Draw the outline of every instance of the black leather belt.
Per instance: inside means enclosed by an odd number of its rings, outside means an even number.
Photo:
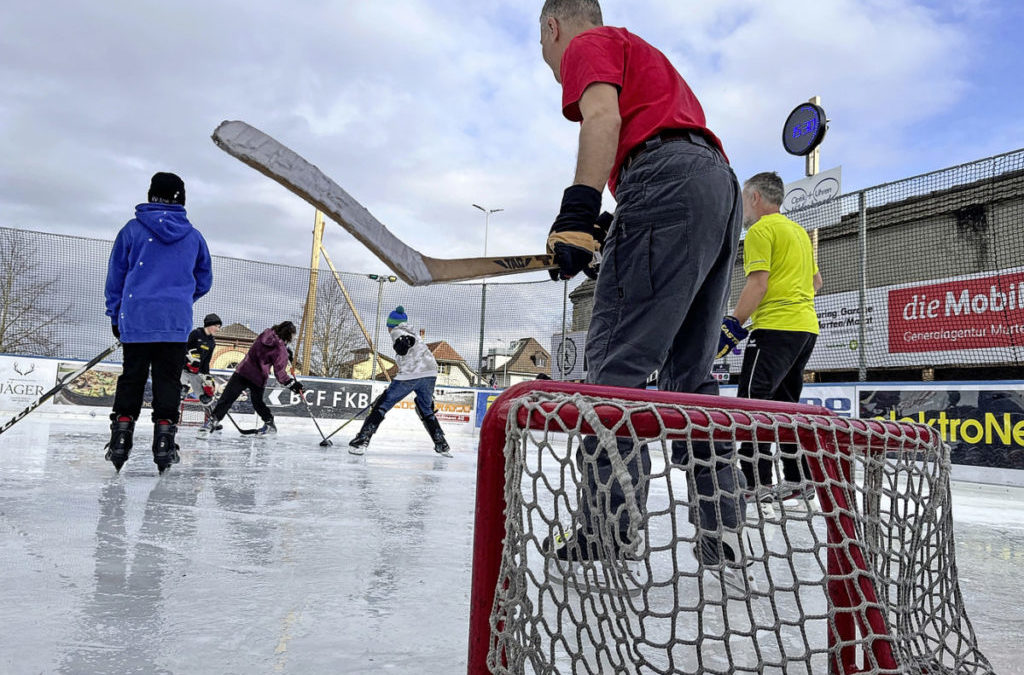
[[[629,152],[623,162],[620,170],[620,174],[625,171],[644,154],[657,148],[664,144],[676,141],[686,141],[707,147],[717,151],[717,147],[707,139],[703,133],[690,129],[668,129],[657,133],[649,138],[633,147]]]

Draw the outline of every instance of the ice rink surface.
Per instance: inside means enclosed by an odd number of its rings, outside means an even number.
[[[309,421],[285,421],[277,437],[241,437],[232,428],[208,441],[196,441],[194,428],[181,430],[182,462],[160,477],[150,456],[151,426],[140,424],[132,456],[120,475],[102,458],[108,423],[102,418],[66,420],[35,415],[0,437],[0,673],[465,673],[476,466],[476,438],[450,435],[454,459],[436,457],[425,431],[391,432],[386,421],[364,457],[349,456],[344,447],[356,424],[340,432],[333,447],[323,449]],[[1018,634],[1024,621],[1024,489],[958,483],[953,485],[958,565],[967,608],[983,651],[1002,675],[1024,674],[1024,644]]]

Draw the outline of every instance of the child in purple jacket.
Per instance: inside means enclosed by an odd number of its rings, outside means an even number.
[[[289,355],[287,345],[295,335],[296,329],[292,322],[285,321],[262,332],[251,347],[228,381],[210,417],[199,430],[199,435],[204,436],[221,428],[220,422],[243,391],[248,389],[250,402],[265,424],[255,433],[262,435],[276,433],[273,415],[263,400],[265,387],[269,377],[270,368],[273,367],[276,380],[290,390],[301,395],[303,389],[298,380],[288,374]]]

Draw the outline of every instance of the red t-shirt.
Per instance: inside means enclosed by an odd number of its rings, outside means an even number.
[[[624,28],[599,27],[582,32],[571,41],[562,58],[560,69],[563,91],[563,114],[571,121],[582,122],[579,101],[588,85],[598,82],[612,84],[619,89],[619,109],[622,122],[615,160],[608,182],[610,190],[614,194],[620,168],[630,150],[658,132],[669,129],[693,129],[702,132],[724,153],[721,142],[707,127],[703,110],[695,95],[664,54]]]

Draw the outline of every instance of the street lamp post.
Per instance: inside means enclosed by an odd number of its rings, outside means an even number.
[[[384,284],[388,282],[396,282],[398,277],[391,275],[387,275],[367,274],[368,278],[378,283],[378,292],[377,307],[375,319],[375,326],[371,373],[371,380],[375,379],[377,366],[379,358],[379,328],[382,305],[383,293]]]
[[[486,305],[486,295],[487,287],[486,282],[483,282],[481,290],[481,320],[478,351],[478,363],[483,363],[483,348],[485,327]],[[487,247],[489,220],[491,214],[503,211],[503,209],[489,209],[474,203],[473,207],[483,212],[485,216],[485,231],[484,254],[485,258],[487,254]],[[482,373],[478,373],[478,384],[483,385]]]

